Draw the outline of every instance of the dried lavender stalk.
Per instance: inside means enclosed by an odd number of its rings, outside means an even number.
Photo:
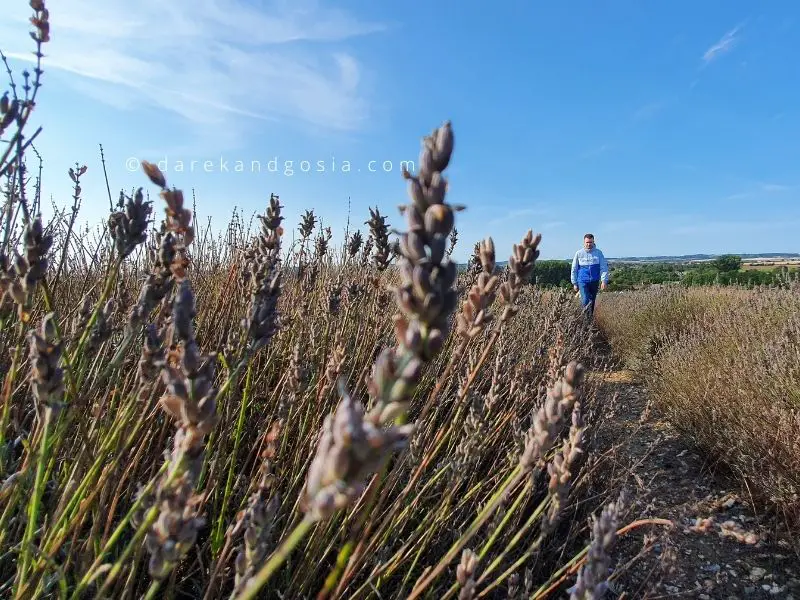
[[[554,344],[548,349],[548,358],[547,385],[551,385],[556,382],[559,368],[562,363],[565,349],[564,338],[563,332],[560,329],[556,334],[556,339]]]
[[[329,284],[327,295],[328,299],[328,313],[332,316],[336,316],[340,313],[342,297],[344,289],[344,269],[341,269],[338,274],[336,280]]]
[[[275,517],[280,504],[278,493],[270,496],[273,476],[271,472],[271,465],[270,461],[265,461],[261,470],[261,477],[256,491],[249,497],[247,506],[237,518],[237,521],[230,535],[237,535],[244,530],[244,544],[237,556],[235,562],[235,582],[232,597],[240,593],[246,583],[266,557],[269,549],[273,531]]]
[[[483,404],[480,400],[479,395],[473,392],[467,392],[470,397],[470,410],[463,424],[461,440],[456,448],[453,462],[452,477],[456,479],[471,476],[477,463],[481,457],[479,450],[485,438],[487,430]]]
[[[109,339],[113,331],[112,327],[110,322],[116,308],[116,303],[114,299],[109,299],[100,311],[94,324],[89,334],[87,349],[89,353],[94,353],[100,346],[104,342]]]
[[[395,347],[383,351],[376,362],[372,378],[369,383],[370,394],[376,402],[369,416],[376,422],[383,422],[404,414],[419,381],[423,365],[431,361],[440,351],[450,330],[450,316],[457,305],[457,294],[454,288],[457,273],[455,263],[445,256],[447,237],[454,226],[454,213],[462,207],[446,204],[445,197],[447,184],[441,173],[449,164],[454,142],[451,126],[448,122],[424,139],[424,147],[420,159],[420,175],[414,176],[405,171],[412,203],[401,208],[405,215],[409,230],[399,235],[401,258],[398,263],[400,282],[394,291],[400,311],[394,318]]]
[[[476,277],[482,271],[481,250],[481,242],[476,242],[473,247],[473,251],[467,263],[467,273],[474,277]]]
[[[148,219],[152,211],[152,202],[143,200],[142,188],[138,188],[133,198],[128,197],[123,210],[119,210],[112,213],[109,218],[109,232],[119,256],[123,258],[128,256],[138,245],[146,241],[146,231],[148,224]],[[122,194],[120,200],[120,205],[123,199]]]
[[[51,312],[45,316],[38,331],[33,330],[29,331],[31,372],[30,377],[31,387],[38,416],[44,421],[50,421],[59,413],[63,405],[62,398],[64,390],[63,371],[59,364],[62,352],[62,346],[56,335],[55,315]]]
[[[451,257],[457,243],[458,239],[458,230],[454,227],[450,234],[449,239],[449,246],[447,252],[447,257]]]
[[[301,220],[301,223],[298,228],[301,237],[300,242],[300,251],[298,259],[297,272],[297,276],[300,281],[304,280],[306,275],[306,245],[317,223],[317,219],[312,210],[306,210]]]
[[[457,303],[457,296],[453,287],[456,277],[456,265],[445,256],[447,237],[453,228],[455,207],[445,203],[446,183],[442,173],[450,162],[454,141],[450,122],[446,123],[423,140],[419,174],[414,176],[404,170],[404,177],[408,180],[412,205],[402,207],[410,230],[400,235],[400,285],[394,290],[401,313],[394,316],[396,346],[383,351],[376,363],[368,388],[375,401],[373,408],[366,415],[362,405],[349,395],[343,377],[339,381],[339,392],[342,399],[334,414],[325,417],[316,452],[309,469],[300,504],[307,516],[288,536],[274,554],[248,582],[239,597],[243,600],[253,599],[314,522],[327,517],[355,501],[365,488],[367,477],[384,467],[395,451],[406,446],[415,426],[389,423],[403,421],[411,398],[419,381],[423,365],[434,358],[443,346],[450,327],[449,318]]]
[[[284,393],[281,396],[278,403],[277,414],[278,421],[282,424],[289,414],[290,407],[296,403],[300,395],[304,381],[305,372],[301,366],[302,362],[300,356],[301,347],[298,341],[293,348],[288,369],[288,378]]]
[[[37,415],[43,425],[39,451],[40,455],[36,470],[33,488],[28,509],[28,518],[22,542],[23,551],[20,556],[21,570],[24,579],[29,565],[30,555],[29,549],[33,543],[35,531],[38,527],[39,512],[45,490],[45,465],[48,459],[49,441],[51,433],[51,427],[64,405],[62,401],[64,389],[63,372],[59,365],[62,352],[62,343],[57,338],[57,330],[54,313],[48,313],[43,320],[38,332],[34,330],[29,332],[31,373],[30,380]]]
[[[580,403],[576,402],[572,414],[572,422],[568,436],[561,449],[547,466],[549,476],[548,491],[551,501],[550,507],[542,525],[543,533],[552,532],[557,522],[562,508],[570,490],[572,478],[572,470],[582,451],[580,447],[584,427],[582,418],[580,414]]]
[[[151,555],[149,570],[153,578],[162,579],[168,575],[193,544],[205,520],[197,514],[201,497],[193,492],[201,470],[205,448],[204,439],[217,422],[216,403],[216,391],[213,386],[216,358],[214,354],[204,355],[200,353],[195,340],[192,323],[195,314],[194,297],[188,280],[182,280],[173,307],[172,323],[174,340],[180,347],[179,365],[164,364],[162,373],[166,391],[160,402],[163,409],[177,420],[177,429],[169,467],[156,488],[155,501],[159,508],[159,516],[145,538],[145,544]]]
[[[476,584],[474,576],[479,560],[477,554],[470,549],[465,549],[462,553],[461,560],[457,568],[456,573],[457,582],[461,589],[459,596],[459,600],[472,600],[475,598]]]
[[[8,257],[0,257],[0,266],[2,270],[0,277],[0,290],[2,297],[0,303],[5,313],[9,311],[12,302],[17,305],[18,318],[23,321],[28,320],[27,315],[28,304],[38,285],[44,280],[48,266],[47,254],[53,244],[53,235],[44,233],[40,215],[27,224],[23,239],[24,247],[23,255],[16,254],[12,265],[8,265]]]
[[[269,206],[265,215],[259,215],[262,225],[262,230],[256,241],[256,247],[252,257],[251,269],[249,278],[251,287],[251,300],[247,315],[242,325],[247,334],[247,350],[252,352],[268,344],[278,329],[277,301],[281,291],[280,250],[283,231],[281,224],[284,219],[280,213],[282,207],[277,196],[271,193]]]
[[[391,426],[380,429],[365,416],[363,407],[350,396],[346,389],[344,379],[339,379],[339,390],[342,400],[333,416],[326,415],[316,454],[309,469],[304,495],[303,507],[313,520],[328,518],[334,512],[347,506],[363,492],[366,478],[384,465],[395,451],[404,447],[414,429],[413,425]]]
[[[341,331],[337,331],[335,337],[332,351],[327,362],[320,388],[317,397],[318,402],[326,396],[329,391],[336,384],[338,380],[346,359],[346,348],[342,339]]]
[[[164,226],[170,249],[174,251],[161,266],[162,281],[174,280],[178,284],[172,304],[170,325],[165,344],[170,347],[170,360],[160,361],[161,345],[159,336],[150,327],[140,367],[140,375],[146,377],[152,374],[156,365],[160,365],[165,391],[159,402],[164,411],[175,419],[177,426],[168,468],[159,480],[152,498],[144,502],[154,501],[157,517],[145,536],[145,546],[150,554],[149,573],[158,582],[167,577],[192,546],[206,520],[198,513],[203,497],[194,491],[202,467],[205,449],[205,437],[217,423],[216,401],[217,391],[214,387],[216,353],[204,354],[199,351],[194,332],[195,298],[186,271],[188,264],[188,246],[194,240],[193,213],[185,208],[182,190],[167,189],[164,176],[154,164],[143,161],[143,168],[152,182],[162,188],[160,194],[166,205]],[[139,315],[144,318],[149,311]]]
[[[150,324],[145,328],[144,342],[140,359],[138,364],[137,375],[141,383],[154,383],[161,371],[164,365],[165,355],[165,351],[163,343],[154,324]]]
[[[365,241],[361,251],[361,257],[360,262],[362,267],[366,267],[369,263],[370,257],[372,250],[374,244],[372,235],[370,234]]]
[[[192,222],[193,213],[184,206],[184,200],[183,191],[178,189],[167,189],[164,176],[156,165],[142,160],[142,168],[153,183],[161,188],[159,195],[165,203],[165,212],[164,227],[166,231],[171,232],[176,236],[175,256],[169,265],[173,276],[178,279],[183,279],[186,275],[186,268],[189,264],[187,247],[194,241],[195,232]]]
[[[354,259],[357,255],[363,243],[363,238],[361,232],[357,230],[350,237],[347,243],[347,254],[350,259]]]
[[[8,258],[5,254],[0,252],[0,318],[6,318],[11,314],[15,301],[12,296],[10,289],[15,279],[13,268],[9,264]]]
[[[301,271],[303,287],[306,297],[306,301],[310,300],[311,292],[316,284],[323,261],[328,252],[328,247],[332,234],[330,227],[325,227],[316,238],[314,244],[314,254],[310,262],[303,266]],[[307,311],[308,305],[303,306],[303,312]],[[305,270],[310,264],[310,269]]]
[[[542,238],[541,234],[534,235],[530,229],[519,244],[514,244],[513,251],[508,263],[508,278],[500,287],[500,295],[506,307],[500,319],[503,324],[514,315],[518,310],[515,304],[524,283],[530,276],[540,252],[538,246]]]
[[[495,248],[492,238],[488,238],[479,243],[478,250],[481,270],[464,303],[461,311],[457,316],[457,334],[466,341],[473,338],[481,332],[486,325],[492,321],[493,317],[489,309],[494,300],[496,290],[500,282],[495,272],[496,267],[495,258]]]
[[[607,583],[611,560],[610,553],[616,541],[617,522],[620,508],[619,502],[610,502],[603,510],[599,518],[592,516],[592,539],[586,561],[579,571],[576,582],[571,591],[570,600],[600,600],[605,597],[608,587]]]
[[[384,271],[389,265],[391,258],[391,251],[389,241],[389,230],[386,221],[387,216],[382,216],[377,207],[373,210],[370,206],[370,220],[365,222],[369,227],[371,232],[370,236],[373,241],[375,249],[375,253],[373,258],[374,264],[378,271]]]
[[[366,416],[360,404],[352,400],[342,384],[339,389],[343,399],[333,418],[327,417],[316,455],[310,469],[305,494],[306,509],[320,519],[334,510],[346,506],[359,495],[363,488],[363,479],[384,464],[392,451],[405,445],[413,426],[391,426],[382,430],[378,428],[404,415],[420,377],[423,364],[431,360],[442,347],[449,328],[449,316],[457,303],[453,286],[457,266],[445,256],[445,244],[454,222],[454,208],[445,203],[446,183],[441,173],[448,165],[453,147],[453,136],[449,122],[424,139],[420,162],[421,170],[417,177],[404,171],[413,203],[402,208],[410,230],[401,234],[400,284],[395,291],[401,313],[394,316],[397,347],[384,350],[377,360],[368,388],[376,403]],[[382,220],[373,210],[373,235],[380,234]],[[372,444],[363,445],[372,438]]]
[[[130,311],[128,319],[128,332],[130,336],[142,326],[155,306],[165,298],[173,289],[175,281],[171,267],[177,256],[177,237],[170,231],[164,231],[160,238],[159,246],[155,249],[151,249],[150,253],[151,271],[148,275],[141,289],[137,302]]]
[[[185,208],[182,190],[167,189],[165,176],[156,165],[147,161],[142,161],[142,167],[145,173],[153,183],[161,188],[160,196],[165,203],[165,216],[161,224],[161,229],[156,235],[158,242],[149,251],[152,267],[140,292],[137,302],[129,312],[124,338],[106,369],[107,374],[110,368],[120,363],[129,346],[147,321],[152,310],[161,302],[162,315],[169,310],[168,296],[174,289],[176,282],[183,280],[187,274],[186,270],[189,264],[188,247],[194,240],[195,232],[192,223],[192,212]],[[131,231],[138,231],[144,227],[143,221],[150,212],[149,208],[145,210],[134,198],[129,213],[139,221],[136,225],[130,225]],[[124,195],[120,194],[120,207],[123,202]],[[123,239],[122,248],[127,247]]]
[[[315,240],[315,254],[314,258],[315,262],[319,262],[328,254],[329,244],[332,237],[332,232],[330,227],[325,227],[319,234]]]
[[[544,466],[544,458],[555,442],[565,414],[572,411],[579,395],[579,389],[585,369],[579,363],[572,361],[566,366],[564,377],[555,383],[548,391],[546,400],[535,416],[533,425],[526,435],[525,446],[520,458],[520,464],[524,471],[531,471],[535,466]]]
[[[92,311],[92,306],[93,306],[91,297],[89,293],[88,293],[83,297],[81,307],[72,322],[72,337],[78,337],[88,324]]]
[[[302,222],[298,229],[301,235],[301,239],[304,241],[308,239],[312,234],[317,222],[317,220],[312,210],[306,210],[302,217]]]
[[[509,396],[512,392],[513,379],[510,383],[507,380],[507,364],[509,360],[509,356],[505,350],[505,345],[503,341],[500,342],[494,364],[490,387],[484,399],[484,409],[487,414],[491,412],[501,399]]]

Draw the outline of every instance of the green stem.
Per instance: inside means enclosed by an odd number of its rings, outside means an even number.
[[[18,326],[18,342],[12,358],[12,363],[4,381],[3,394],[3,406],[2,421],[0,424],[0,444],[5,454],[6,442],[6,432],[10,419],[10,408],[14,385],[19,368],[23,350],[22,345],[24,330],[24,325],[21,321]],[[6,462],[4,459],[0,465],[0,474],[5,475]]]
[[[502,531],[511,519],[524,499],[531,484],[529,480],[520,492],[512,505],[506,513],[498,526],[493,532],[478,554],[479,560],[483,560],[499,536]],[[499,563],[514,543],[514,539],[520,538],[532,520],[530,518],[528,524],[519,531],[497,559],[489,566],[482,576],[476,583],[480,583],[485,576]],[[447,600],[451,597],[459,590],[459,583],[454,583],[448,591],[442,598],[442,600]],[[538,508],[534,513],[534,517],[541,511]]]
[[[323,588],[317,597],[327,597],[339,580],[350,558],[355,547],[355,541],[351,538],[341,548],[334,566],[325,580]]]
[[[493,582],[483,590],[481,592],[478,596],[479,598],[483,597],[498,586],[508,578],[536,552],[544,538],[541,535],[528,550],[521,556],[504,572]]]
[[[328,594],[334,589],[334,585],[338,584],[337,593],[341,591],[341,587],[345,584],[346,580],[342,578],[344,573],[348,573],[352,566],[350,562],[354,551],[357,547],[358,537],[363,528],[367,516],[372,513],[377,501],[377,490],[388,470],[388,464],[384,464],[381,470],[370,483],[367,500],[364,504],[355,522],[349,532],[349,538],[339,553],[335,567],[326,579],[325,586],[317,598],[327,598]]]
[[[69,387],[70,394],[73,396],[76,394],[75,385],[72,368],[66,354],[62,354],[62,360],[63,366],[66,377],[66,382]],[[47,312],[55,312],[54,304],[47,280],[41,281],[42,293],[43,298]],[[58,339],[63,339],[63,335],[57,319],[53,319],[54,328]]]
[[[501,553],[484,571],[476,583],[480,583],[488,577],[499,565],[507,554],[517,545],[524,535],[530,528],[541,516],[546,508],[550,505],[552,498],[548,495],[539,505],[522,528],[518,531]]]
[[[22,553],[18,585],[20,590],[24,585],[31,558],[31,550],[34,534],[37,528],[39,512],[43,490],[45,470],[47,465],[47,448],[50,436],[51,420],[51,413],[45,413],[44,428],[41,440],[41,446],[40,455],[37,460],[36,474],[33,493],[29,504],[28,519],[22,543]]]
[[[150,481],[129,510],[125,517],[112,534],[102,550],[77,586],[71,598],[74,600],[80,597],[81,593],[91,582],[97,569],[101,566],[104,556],[116,543],[123,533],[133,516],[139,509],[147,495],[156,484],[161,476],[170,466],[170,462],[165,462],[157,474]],[[143,523],[141,524],[133,538],[125,549],[117,564],[121,567],[121,562],[129,554],[136,542],[144,536],[152,523],[158,518],[159,509],[157,505],[150,508]]]
[[[216,394],[217,406],[218,412],[223,398],[227,394],[235,380],[238,380],[239,375],[244,367],[252,359],[252,355],[249,351],[245,351],[240,359]],[[205,485],[205,481],[209,471],[209,465],[212,459],[212,454],[207,452],[204,457],[202,467],[196,485],[196,489],[202,489]],[[220,427],[218,427],[210,433],[206,446],[212,448]],[[218,356],[225,369],[230,369],[223,356]]]
[[[112,370],[119,366],[124,358],[125,354],[133,342],[136,336],[133,330],[128,330],[114,355],[97,380],[101,383],[105,382]]]
[[[134,515],[140,508],[145,498],[155,486],[159,476],[165,472],[170,463],[164,463],[157,475],[148,483],[120,523],[119,523],[90,568],[81,583],[88,582],[93,572],[100,567],[105,556],[114,546],[121,537]]]
[[[294,529],[272,556],[252,578],[248,581],[240,595],[233,600],[253,600],[257,595],[260,589],[268,582],[271,577],[286,560],[295,547],[299,544],[311,528],[316,523],[313,518],[306,516]]]
[[[113,264],[109,274],[107,275],[104,289],[82,334],[76,347],[69,360],[69,364],[76,365],[76,357],[80,356],[89,337],[91,332],[108,297],[111,292],[122,262],[121,258],[117,257]],[[77,388],[79,389],[82,380],[79,380]]]
[[[102,443],[92,466],[74,491],[70,500],[66,505],[56,521],[50,528],[50,534],[46,537],[42,547],[47,552],[52,551],[50,546],[62,527],[68,522],[79,508],[80,503],[84,498],[88,489],[95,484],[107,461],[107,454],[111,453],[121,434],[121,427],[127,421],[128,415],[127,412],[117,417],[120,423],[112,428],[112,435]],[[139,420],[128,437],[123,452],[135,441],[135,437],[142,426],[144,421]],[[135,404],[131,403],[130,408],[126,409],[130,412],[135,409]]]
[[[145,596],[143,600],[151,600],[155,598],[161,586],[161,580],[156,580],[151,583]]]
[[[104,583],[97,596],[99,598],[103,598],[121,571],[124,564],[131,553],[141,542],[151,526],[158,518],[160,506],[156,505],[149,510],[144,521],[138,529],[136,533],[110,571]],[[88,576],[84,578],[76,589],[72,596],[72,600],[77,600],[81,591],[86,587],[84,580],[87,584],[91,580]]]
[[[495,493],[467,530],[450,549],[433,570],[421,581],[412,590],[407,600],[413,600],[419,597],[422,593],[444,570],[463,548],[472,537],[488,519],[508,492],[522,479],[526,473],[518,464]]]
[[[503,550],[487,568],[475,584],[479,584],[485,580],[501,563],[505,557],[516,545],[527,531],[539,518],[543,514],[545,509],[550,505],[552,498],[548,495],[539,505],[522,528],[517,533]],[[541,545],[545,538],[545,534],[541,533],[527,551],[504,572],[488,586],[482,590],[478,597],[483,597],[498,586],[531,557]]]
[[[562,567],[551,575],[551,577],[531,596],[530,600],[534,600],[541,597],[547,592],[554,582],[561,578],[564,574],[587,555],[591,545],[587,545],[581,551]]]
[[[212,540],[212,552],[214,556],[217,556],[223,542],[226,513],[233,486],[234,476],[239,447],[243,432],[248,401],[252,378],[252,363],[250,363],[247,370],[245,382],[245,388],[241,402],[239,416],[235,435],[233,451],[230,455],[230,462],[226,484],[223,497],[222,505],[220,510]]]

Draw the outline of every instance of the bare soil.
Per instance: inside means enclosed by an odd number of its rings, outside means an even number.
[[[673,526],[649,525],[635,529],[619,538],[615,554],[615,574],[611,577],[609,598],[695,598],[706,599],[763,598],[800,599],[800,541],[783,532],[776,517],[768,514],[737,492],[739,486],[735,479],[718,469],[714,470],[704,456],[648,403],[648,392],[630,371],[616,370],[605,374],[604,396],[615,414],[612,425],[602,433],[601,444],[609,449],[614,461],[610,478],[626,490],[628,510],[619,527],[638,519],[669,518]]]

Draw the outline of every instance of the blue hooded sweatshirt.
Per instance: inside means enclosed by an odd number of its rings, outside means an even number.
[[[586,283],[600,281],[608,283],[609,270],[607,262],[601,250],[595,247],[590,250],[583,248],[577,251],[573,259],[571,273],[571,281],[574,286],[580,283]]]

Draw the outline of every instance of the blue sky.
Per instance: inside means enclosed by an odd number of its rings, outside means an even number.
[[[739,1],[494,2],[412,1],[398,5],[364,0],[326,3],[304,0],[143,0],[134,8],[125,0],[51,0],[51,43],[46,45],[45,74],[35,124],[45,127],[36,145],[44,159],[44,193],[59,205],[70,202],[71,184],[66,171],[77,161],[89,167],[84,179],[84,219],[93,223],[107,216],[108,203],[97,144],[104,146],[113,196],[139,185],[153,189],[140,170],[129,170],[140,159],[164,162],[169,183],[196,192],[200,219],[223,229],[235,206],[248,216],[263,209],[271,191],[281,196],[289,226],[294,230],[304,209],[313,208],[340,241],[351,202],[351,221],[364,228],[369,206],[377,206],[399,225],[397,206],[407,200],[399,162],[418,159],[420,138],[446,119],[452,119],[457,145],[449,173],[451,201],[468,205],[457,221],[461,241],[455,257],[464,260],[477,240],[492,235],[501,260],[529,227],[543,233],[542,258],[569,258],[580,245],[583,232],[593,231],[607,256],[697,253],[797,251],[800,199],[800,4],[786,0],[761,3]],[[1,47],[19,73],[32,47],[25,22],[30,12],[27,0],[7,0],[0,28]],[[261,161],[263,172],[253,172],[252,161]],[[267,172],[272,159],[277,159],[278,172]],[[243,161],[245,172],[234,172],[236,161]],[[294,164],[291,176],[283,168],[286,160]],[[304,159],[312,172],[300,172]]]

